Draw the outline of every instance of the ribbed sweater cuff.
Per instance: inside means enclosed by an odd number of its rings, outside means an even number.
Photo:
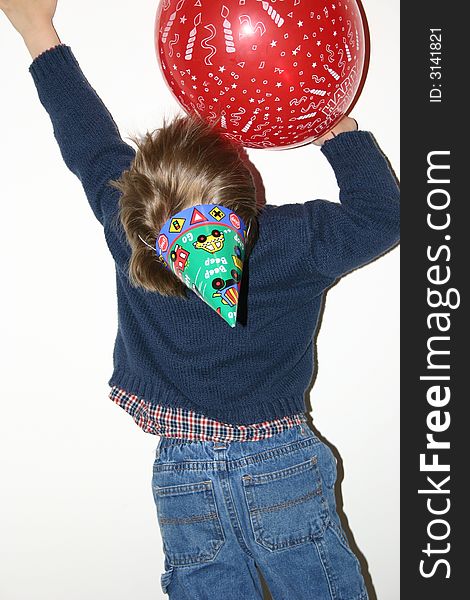
[[[78,63],[70,47],[64,44],[59,44],[44,51],[35,58],[29,66],[29,70],[35,82],[36,83],[43,78],[68,66],[72,63],[78,67]]]
[[[364,156],[369,154],[372,149],[377,150],[377,145],[373,137],[372,133],[368,131],[359,130],[357,131],[350,131],[342,133],[326,141],[321,147],[322,153],[329,159],[339,158],[343,156],[362,154]]]
[[[371,132],[365,131],[352,131],[345,132],[325,142],[321,148],[321,150],[333,168],[338,182],[341,188],[342,182],[348,182],[354,174],[361,173],[366,174],[370,182],[376,179],[378,182],[382,182],[384,173],[390,170],[385,157]]]

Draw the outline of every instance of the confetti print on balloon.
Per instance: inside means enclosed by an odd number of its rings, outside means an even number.
[[[308,106],[306,107],[304,107],[307,112],[307,110],[312,111],[318,111],[321,105],[325,103],[325,99],[323,97],[316,105],[315,102],[310,102]],[[302,108],[301,111],[303,110]]]
[[[173,39],[169,41],[169,57],[173,57],[174,52],[173,50],[173,46],[175,46],[178,42],[180,37],[178,33],[175,33],[175,35]]]
[[[199,111],[204,111],[205,109],[205,102],[203,96],[198,96],[198,102],[196,106]]]
[[[266,129],[260,133],[253,133],[252,138],[261,138],[266,139],[267,134],[271,131],[272,131],[272,128],[270,126],[269,129]]]
[[[251,16],[244,14],[239,16],[240,25],[242,26],[239,35],[239,39],[242,39],[248,36],[250,37],[257,31],[259,31],[261,37],[266,31],[266,27],[262,21],[258,21],[254,27],[251,21]]]
[[[289,106],[297,106],[302,103],[306,101],[307,101],[307,96],[303,96],[299,99],[295,98],[293,99],[289,102]]]
[[[197,29],[201,22],[201,13],[198,13],[194,19],[193,24],[194,26],[192,30],[190,31],[188,40],[186,45],[185,56],[185,60],[191,60],[192,58],[194,45],[197,35]]]
[[[216,32],[216,27],[212,24],[203,26],[212,33],[210,35],[202,40],[201,45],[202,47],[211,51],[208,55],[205,56],[204,61],[206,65],[213,65],[211,59],[216,53],[216,47],[207,43],[211,40],[215,38]]]
[[[345,72],[346,64],[344,60],[344,53],[343,49],[340,48],[338,51],[338,56],[339,54],[340,58],[338,62],[338,67],[342,68],[341,69],[341,77],[344,77]]]
[[[319,84],[326,81],[325,77],[318,77],[317,75],[313,74],[311,78],[315,83]],[[305,89],[306,93],[309,93]]]
[[[313,127],[313,123],[310,121],[305,123],[300,123],[297,125],[297,129],[301,131],[303,130],[310,129]]]
[[[242,116],[246,113],[246,110],[242,107],[240,107],[237,112],[232,113],[231,117],[230,122],[236,126],[238,126]]]
[[[261,130],[262,132],[262,128],[268,126],[269,124],[270,123],[266,122],[266,114],[264,117],[265,120],[258,123],[254,129],[254,131],[260,132]]]
[[[328,57],[328,62],[332,63],[333,61],[334,63],[334,57],[335,55],[331,48],[330,44],[327,44],[326,47],[327,52],[329,56]]]
[[[262,4],[263,9],[264,9],[279,28],[283,25],[284,21],[284,20],[278,12],[272,8],[272,7],[267,1],[263,1]]]
[[[176,7],[176,9],[170,16],[169,20],[168,20],[163,33],[162,36],[162,42],[165,43],[171,29],[174,23],[177,13],[182,7],[184,3],[185,0],[180,0]]]
[[[308,106],[306,107],[301,107],[301,113],[305,113],[309,112],[309,114],[315,115],[318,109],[324,101],[325,100],[321,100],[316,106],[314,102],[310,102]],[[301,118],[305,118],[305,114],[303,114]]]
[[[212,110],[209,113],[209,120],[212,125],[213,125],[218,121],[218,117],[216,113]]]
[[[242,135],[240,134],[236,134],[225,132],[224,135],[227,138],[235,142],[237,142],[241,144],[243,143]]]
[[[352,32],[352,24],[350,20],[347,20],[347,24],[348,28],[347,36],[349,39],[351,47],[355,45],[355,41],[354,36]]]
[[[231,22],[227,18],[230,12],[228,8],[223,4],[221,15],[224,19],[223,26],[225,45],[225,49],[227,53],[233,53],[236,51],[234,43],[234,39],[233,34],[231,27],[232,27]]]
[[[209,77],[213,79],[219,87],[220,86],[224,83],[223,82],[222,80],[219,76],[215,75],[214,77],[213,73],[209,73]]]

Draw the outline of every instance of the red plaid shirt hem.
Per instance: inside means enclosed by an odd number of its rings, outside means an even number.
[[[232,425],[220,422],[186,409],[153,405],[141,398],[117,386],[112,386],[109,397],[131,415],[137,425],[145,432],[161,436],[206,441],[256,441],[267,438],[306,421],[306,414],[300,413],[273,420],[247,425]]]

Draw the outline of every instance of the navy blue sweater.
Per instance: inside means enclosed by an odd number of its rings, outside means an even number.
[[[80,179],[93,213],[103,227],[105,241],[115,261],[118,323],[114,354],[114,369],[109,382],[156,404],[186,408],[228,424],[251,424],[305,411],[305,392],[313,375],[314,355],[313,341],[323,294],[338,277],[370,261],[399,241],[399,190],[385,158],[370,133],[362,131],[344,133],[325,143],[321,149],[334,170],[340,190],[340,203],[318,200],[279,206],[266,204],[259,218],[259,238],[244,269],[248,283],[245,307],[246,323],[232,328],[190,290],[188,299],[162,296],[130,285],[127,274],[130,248],[118,218],[119,191],[107,185],[109,180],[118,178],[135,157],[135,150],[123,141],[112,117],[85,77],[70,47],[62,44],[43,52],[29,66],[40,100],[52,120],[54,134],[67,167]]]

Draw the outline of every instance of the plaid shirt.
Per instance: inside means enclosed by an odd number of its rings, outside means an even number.
[[[143,399],[124,390],[117,386],[112,386],[109,397],[131,415],[138,426],[142,428],[145,432],[161,436],[207,441],[256,441],[270,437],[291,427],[306,422],[306,415],[302,413],[264,422],[246,425],[232,425],[213,420],[201,414],[185,409],[151,405]]]

